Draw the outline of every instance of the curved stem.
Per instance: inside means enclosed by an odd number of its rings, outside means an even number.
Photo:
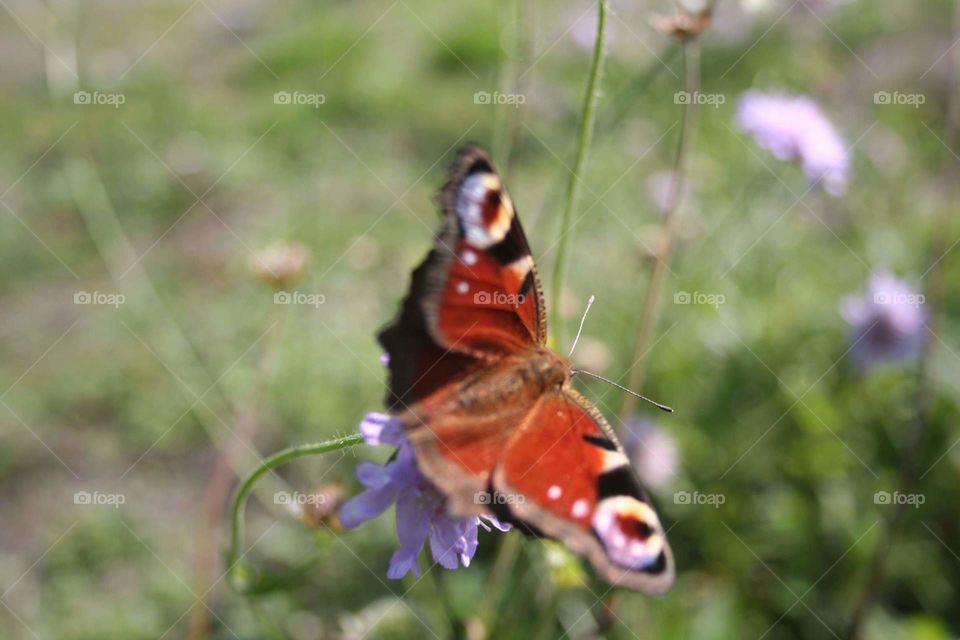
[[[231,584],[239,591],[244,592],[249,585],[250,574],[245,565],[241,563],[240,549],[244,538],[244,516],[246,500],[260,477],[275,468],[293,459],[326,453],[363,443],[363,437],[360,433],[328,441],[294,446],[280,451],[268,457],[244,479],[238,488],[233,500],[231,511],[231,541],[227,556],[227,570],[230,575]]]
[[[591,142],[599,97],[599,89],[603,69],[607,0],[598,0],[597,31],[588,83],[581,118],[578,142],[574,165],[567,182],[565,202],[563,211],[556,257],[551,282],[551,302],[550,319],[556,332],[556,343],[562,342],[562,325],[559,312],[572,213],[578,202],[585,170],[588,150]]]
[[[683,109],[677,151],[672,174],[667,209],[664,215],[664,241],[658,250],[643,304],[627,387],[637,391],[642,388],[646,371],[646,356],[659,314],[663,287],[680,230],[682,197],[685,186],[687,163],[694,142],[696,126],[696,100],[690,99]],[[685,41],[683,45],[684,91],[691,95],[699,90],[700,80],[699,55],[699,43],[696,37]],[[637,399],[627,395],[621,410],[621,418],[625,423],[635,410]]]

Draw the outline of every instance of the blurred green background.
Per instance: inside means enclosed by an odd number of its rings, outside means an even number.
[[[936,639],[960,636],[960,491],[956,420],[960,378],[955,255],[932,247],[952,248],[957,154],[946,125],[956,33],[953,2],[723,1],[702,40],[702,91],[725,96],[724,104],[701,108],[680,243],[667,280],[643,392],[677,408],[671,416],[644,411],[677,450],[671,475],[652,491],[677,557],[677,584],[664,599],[616,592],[613,624],[603,622],[607,587],[555,547],[524,540],[505,577],[489,580],[503,535],[485,534],[471,568],[393,583],[384,575],[396,541],[390,516],[348,532],[329,520],[309,526],[273,501],[277,489],[307,492],[333,481],[353,495],[357,460],[386,458],[389,452],[368,447],[290,463],[264,482],[248,512],[247,559],[266,573],[257,593],[242,598],[222,578],[226,501],[240,473],[277,448],[351,432],[365,412],[380,409],[384,378],[374,334],[394,313],[412,268],[429,248],[437,219],[432,199],[457,146],[470,140],[486,144],[501,164],[543,273],[549,275],[590,57],[596,6],[588,2],[348,2],[3,0],[0,12],[0,296],[0,626],[3,638],[447,638],[457,629],[509,638],[844,638],[875,557],[883,560],[886,574],[863,626],[863,637]],[[595,139],[571,245],[562,308],[567,341],[588,296],[597,295],[579,355],[595,371],[620,379],[628,371],[652,255],[664,239],[655,184],[673,164],[681,107],[673,100],[682,76],[678,44],[649,25],[672,7],[665,1],[613,2],[607,65]],[[916,471],[923,505],[906,509],[892,544],[883,536],[892,506],[874,503],[875,492],[896,490],[904,449],[917,429],[917,369],[908,363],[862,373],[845,360],[848,330],[838,310],[842,297],[863,290],[872,270],[888,269],[923,288],[936,262],[948,285],[925,379],[932,400]],[[803,172],[760,149],[734,125],[736,98],[751,87],[812,95],[853,150],[850,186],[842,198],[807,189]],[[273,290],[254,275],[264,247],[300,242],[313,257],[295,291],[324,296],[319,306],[273,304]],[[586,390],[617,428],[621,393],[591,382]],[[877,105],[872,96],[882,90],[924,94],[922,106]],[[680,290],[723,295],[721,306],[671,304]],[[477,91],[522,93],[523,106],[477,104]],[[678,503],[680,491],[725,496],[720,506]],[[76,304],[82,292],[95,301],[123,304]],[[276,92],[306,97],[285,105]]]

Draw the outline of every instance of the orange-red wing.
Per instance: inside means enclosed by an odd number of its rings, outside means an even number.
[[[481,409],[467,405],[451,411],[447,401],[460,390],[454,386],[399,415],[405,423],[406,435],[414,445],[420,470],[447,496],[450,510],[460,515],[488,514],[494,510],[488,499],[491,476],[507,445],[533,407],[504,405],[491,409],[487,407]]]
[[[625,455],[599,411],[572,389],[543,395],[508,444],[494,473],[493,486],[496,492],[491,501],[505,505],[512,517],[536,533],[561,540],[573,551],[586,555],[606,580],[650,593],[663,593],[673,582],[673,562],[663,529],[655,512],[649,503]]]
[[[532,257],[527,252],[509,264],[502,264],[494,253],[477,248],[462,238],[457,244],[446,281],[437,300],[436,313],[436,334],[451,350],[468,352],[477,356],[500,355],[517,352],[539,343],[539,291]],[[522,235],[518,223],[514,228],[517,235]]]
[[[397,412],[437,391],[443,384],[458,381],[474,370],[532,346],[545,344],[546,331],[541,288],[528,244],[511,201],[489,156],[479,146],[463,148],[439,197],[444,219],[433,250],[414,272],[409,291],[397,319],[378,335],[390,358],[391,382],[387,405]]]

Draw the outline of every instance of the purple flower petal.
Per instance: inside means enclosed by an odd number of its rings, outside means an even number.
[[[512,525],[500,521],[496,518],[491,516],[481,516],[478,520],[478,525],[484,528],[487,532],[491,532],[491,526],[502,532],[506,532],[512,529]]]
[[[380,489],[391,483],[391,477],[385,466],[378,465],[372,462],[366,461],[362,461],[357,465],[356,472],[359,481],[366,487],[370,489]]]
[[[397,533],[401,548],[392,556],[388,577],[395,579],[402,577],[411,571],[419,578],[420,572],[417,560],[430,531],[430,513],[432,509],[426,500],[412,492],[407,492],[399,495],[397,500],[396,521]]]
[[[737,122],[742,129],[751,134],[758,145],[769,151],[780,160],[799,160],[808,179],[814,183],[822,182],[825,189],[833,195],[840,195],[845,191],[850,167],[850,154],[843,140],[813,100],[805,96],[795,97],[751,91],[742,96],[737,113]]]
[[[391,579],[401,579],[408,573],[412,573],[419,578],[421,574],[418,559],[420,549],[415,550],[411,548],[401,547],[392,555],[387,573],[387,577]]]
[[[435,562],[448,569],[455,569],[459,567],[460,559],[468,550],[468,544],[466,538],[468,531],[472,530],[475,538],[476,528],[475,519],[457,519],[446,516],[440,516],[433,520],[430,536],[430,543],[432,556]],[[468,563],[472,552],[466,557]]]
[[[402,433],[402,427],[398,420],[389,415],[375,412],[371,412],[364,417],[360,424],[360,430],[367,444],[371,445],[390,444],[399,445],[403,438]]]
[[[478,526],[491,530],[487,523],[501,531],[507,531],[511,526],[486,516],[486,524],[478,517],[456,518],[446,512],[446,498],[423,475],[418,468],[413,447],[404,435],[402,425],[396,418],[382,413],[370,413],[361,421],[360,430],[368,444],[391,444],[397,446],[396,454],[384,466],[364,461],[357,465],[357,477],[367,490],[348,501],[340,511],[340,520],[347,528],[352,528],[384,512],[392,503],[396,501],[396,528],[400,546],[391,558],[387,576],[392,579],[400,579],[408,573],[420,576],[419,555],[429,537],[433,559],[447,570],[469,565],[478,545]]]
[[[356,496],[345,503],[340,511],[339,518],[344,527],[353,528],[383,513],[397,498],[397,490],[390,485],[380,489],[371,489]]]
[[[398,450],[395,458],[387,464],[387,470],[390,476],[392,484],[400,490],[415,489],[427,483],[419,471],[416,462],[415,455],[412,448],[408,443],[404,442]]]
[[[840,305],[840,313],[851,329],[850,340],[852,344],[851,359],[862,368],[867,369],[879,363],[911,359],[917,356],[925,338],[926,313],[922,308],[925,299],[922,294],[915,293],[909,285],[887,273],[880,273],[871,277],[865,292],[845,298]]]

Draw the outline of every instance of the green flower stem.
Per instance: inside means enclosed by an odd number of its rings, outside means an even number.
[[[363,443],[363,437],[360,433],[328,441],[294,446],[280,451],[268,457],[242,481],[234,497],[231,512],[231,541],[227,556],[227,566],[232,586],[242,593],[250,584],[251,573],[246,565],[241,562],[241,549],[244,537],[244,515],[246,501],[258,480],[271,470],[289,461],[297,458],[322,454],[357,445]]]
[[[667,209],[664,215],[664,242],[658,249],[642,309],[627,387],[641,393],[646,371],[646,357],[659,314],[663,287],[680,230],[682,197],[685,186],[687,164],[695,136],[697,106],[691,99],[683,108],[677,152],[674,164]],[[699,42],[695,37],[684,42],[682,59],[684,68],[684,91],[692,95],[699,90],[700,80],[699,55]],[[621,418],[625,423],[635,410],[637,400],[634,396],[626,395],[621,412]]]
[[[597,31],[585,98],[581,118],[578,142],[574,166],[567,182],[565,200],[561,223],[558,245],[551,283],[551,304],[550,319],[554,327],[556,339],[555,344],[562,343],[563,329],[559,313],[572,214],[577,205],[582,187],[582,181],[586,166],[587,154],[591,143],[599,98],[599,89],[603,70],[607,0],[598,0]]]

